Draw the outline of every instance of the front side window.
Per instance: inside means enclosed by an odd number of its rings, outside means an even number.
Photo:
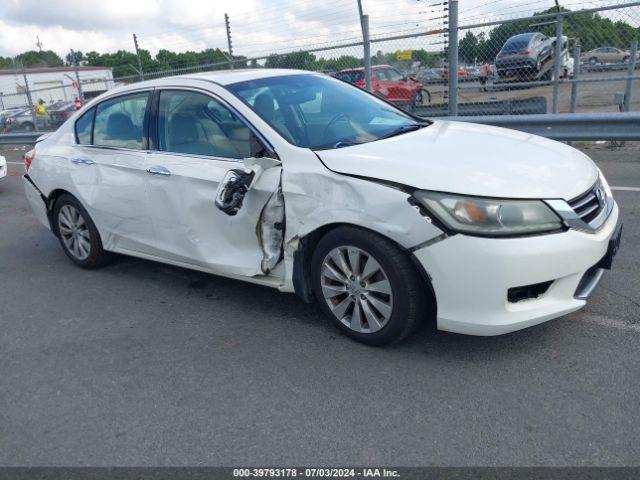
[[[332,78],[318,75],[299,74],[278,76],[258,79],[227,85],[228,89],[243,101],[260,117],[289,142],[300,147],[316,149],[333,148],[372,141],[415,127],[418,122],[421,126],[425,124],[370,94],[356,87]]]
[[[145,92],[121,97],[106,101],[97,106],[93,138],[94,145],[136,149],[144,149],[144,123],[149,93]]]
[[[177,153],[211,156],[238,159],[251,157],[251,130],[228,108],[208,95],[189,91],[167,90],[160,93],[158,129],[159,150]]]
[[[92,134],[93,120],[95,112],[95,108],[92,108],[81,116],[76,122],[75,127],[75,131],[76,135],[77,143],[83,145],[90,145],[92,142]]]

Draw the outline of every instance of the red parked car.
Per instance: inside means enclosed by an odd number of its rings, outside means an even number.
[[[463,80],[465,80],[470,79],[470,75],[468,71],[462,68],[461,67],[458,71],[458,79]],[[442,77],[444,80],[448,80],[449,73],[447,69],[442,70]]]
[[[372,92],[390,102],[401,105],[419,106],[423,104],[426,98],[429,102],[428,93],[422,84],[416,81],[411,77],[404,76],[396,69],[388,65],[372,66]],[[363,88],[365,87],[364,68],[341,70],[333,75],[334,77]]]

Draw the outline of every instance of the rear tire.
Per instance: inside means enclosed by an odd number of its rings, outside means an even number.
[[[104,251],[99,233],[88,213],[76,198],[68,194],[63,194],[56,201],[53,211],[52,224],[56,235],[59,239],[64,252],[75,264],[83,268],[90,269],[99,268],[106,264],[109,259],[109,254]]]
[[[598,63],[598,59],[595,57],[593,57],[589,59],[588,63],[592,66],[596,65]]]
[[[336,327],[353,339],[366,344],[378,346],[401,341],[420,327],[426,318],[429,304],[435,308],[433,297],[408,256],[389,240],[373,232],[356,227],[344,226],[332,230],[321,239],[315,249],[311,262],[312,287],[320,307]]]

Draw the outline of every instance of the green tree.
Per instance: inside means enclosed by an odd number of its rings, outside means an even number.
[[[64,64],[63,60],[54,52],[50,50],[42,51],[35,51],[31,50],[20,54],[16,56],[17,63],[22,63],[25,68],[48,67],[56,67],[63,66]]]
[[[73,54],[70,52],[65,56],[66,65],[71,66],[77,64],[79,65],[85,60],[84,55],[81,51],[74,51]]]
[[[265,66],[267,68],[288,68],[308,70],[318,70],[317,65],[318,65],[316,57],[311,53],[302,51],[281,55],[271,55],[266,59]]]

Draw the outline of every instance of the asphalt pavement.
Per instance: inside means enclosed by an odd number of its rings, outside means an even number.
[[[615,191],[625,222],[622,246],[613,271],[607,273],[586,308],[568,316],[509,335],[481,338],[425,330],[397,347],[376,348],[360,345],[339,334],[312,305],[303,304],[294,296],[258,286],[123,256],[104,269],[88,272],[71,265],[53,236],[33,217],[22,191],[19,164],[9,164],[10,176],[0,182],[0,466],[293,465],[391,465],[400,466],[563,465],[640,466],[640,190],[640,153],[638,148],[618,150],[588,150],[614,186],[629,188]],[[21,152],[0,152],[16,163]]]

